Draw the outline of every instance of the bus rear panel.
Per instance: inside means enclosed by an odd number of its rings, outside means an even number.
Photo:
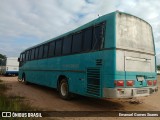
[[[116,16],[116,57],[115,55],[116,63],[114,83],[115,88],[105,88],[104,91],[104,96],[108,98],[129,98],[141,96],[145,96],[149,95],[158,90],[157,83],[156,69],[155,56],[154,39],[153,41],[152,29],[150,25],[148,23],[141,19],[134,16],[122,13],[117,13]]]

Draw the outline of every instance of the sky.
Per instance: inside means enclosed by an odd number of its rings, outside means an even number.
[[[160,63],[160,16],[159,12],[160,4],[160,0],[0,0],[0,41],[0,53],[5,55],[8,57],[18,57],[21,51],[27,48],[47,40],[74,29],[98,17],[98,15],[102,16],[103,15],[117,10],[131,14],[139,17],[150,23],[153,28],[153,31],[156,49],[157,59],[159,65]]]

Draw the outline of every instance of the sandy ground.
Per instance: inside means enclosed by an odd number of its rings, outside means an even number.
[[[33,84],[27,85],[21,83],[17,81],[17,77],[6,77],[0,76],[0,79],[4,81],[6,85],[10,88],[9,89],[7,93],[9,95],[15,95],[23,97],[25,97],[25,101],[30,103],[33,106],[42,110],[49,111],[118,111],[160,111],[160,91],[147,97],[142,97],[134,99],[102,99],[96,99],[80,96],[79,96],[75,99],[68,101],[63,100],[59,98],[58,92],[54,89],[52,89],[45,87]],[[116,120],[114,119],[121,120],[130,120],[134,119],[139,120],[145,119],[146,120],[160,120],[160,117],[150,117],[146,118],[138,117],[134,118],[126,117],[128,118],[120,117],[92,117],[85,117],[86,120],[91,119],[95,119],[93,120],[100,119],[105,119]],[[84,119],[84,117],[74,118],[70,118],[66,117],[65,119],[70,119],[74,120],[75,119],[80,119],[78,120]],[[158,84],[160,87],[160,76],[158,76]],[[53,118],[56,119],[63,119],[61,118]]]

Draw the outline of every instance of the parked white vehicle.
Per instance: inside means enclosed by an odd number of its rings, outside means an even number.
[[[19,69],[19,65],[18,58],[16,57],[9,57],[8,59],[7,57],[3,66],[1,66],[2,74],[7,75],[18,75]]]

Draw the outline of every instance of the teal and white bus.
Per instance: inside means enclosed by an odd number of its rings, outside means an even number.
[[[28,82],[55,88],[59,91],[60,96],[64,99],[69,99],[73,94],[77,94],[85,96],[100,98],[129,98],[141,96],[147,96],[157,91],[158,90],[157,83],[156,65],[154,40],[153,36],[152,27],[145,21],[135,16],[121,12],[117,11],[112,13],[102,16],[74,30],[44,42],[35,46],[29,48],[25,50],[20,54],[19,63],[19,75],[18,79],[23,81],[24,83],[28,83]]]

